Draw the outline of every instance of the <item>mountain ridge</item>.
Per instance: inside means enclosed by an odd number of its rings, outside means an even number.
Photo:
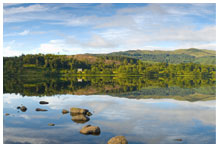
[[[158,50],[129,50],[127,51],[113,52],[105,55],[117,55],[135,58],[135,59],[139,59],[146,62],[161,62],[177,64],[180,63],[186,63],[190,62],[204,64],[216,64],[216,51],[212,50],[202,49],[192,48],[188,48],[190,49],[180,49],[168,51]]]

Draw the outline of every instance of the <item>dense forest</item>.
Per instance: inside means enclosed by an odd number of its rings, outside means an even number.
[[[163,62],[157,63],[150,63],[134,58],[118,55],[90,55],[86,54],[82,55],[53,55],[49,54],[45,55],[41,54],[34,55],[24,55],[17,57],[4,57],[3,64],[4,62],[3,71],[5,76],[17,74],[55,74],[80,75],[108,75],[145,76],[165,76],[170,77],[186,75],[205,76],[211,77],[215,78],[216,69],[216,65],[209,65],[193,63],[192,62],[186,63],[172,64]],[[177,59],[181,57],[176,56]]]

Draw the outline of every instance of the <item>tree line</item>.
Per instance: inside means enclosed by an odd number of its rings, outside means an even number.
[[[215,78],[216,70],[216,65],[205,65],[193,63],[170,64],[166,63],[146,63],[141,61],[141,60],[128,57],[109,55],[93,56],[89,55],[89,57],[93,57],[94,61],[92,62],[88,61],[91,59],[86,59],[74,58],[77,56],[58,55],[46,54],[48,55],[39,54],[35,55],[24,55],[17,57],[3,57],[3,69],[4,75],[23,74],[30,74],[34,73],[45,74],[66,74],[89,75],[105,74],[108,75],[128,75],[151,76],[161,76],[172,77],[182,75],[208,76]]]

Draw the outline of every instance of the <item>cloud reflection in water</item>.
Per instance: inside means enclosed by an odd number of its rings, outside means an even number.
[[[4,113],[8,111],[16,116],[14,117],[4,117],[4,142],[7,143],[84,143],[106,143],[108,139],[115,135],[124,135],[128,139],[129,143],[216,143],[215,142],[216,109],[215,100],[209,101],[198,101],[196,102],[180,101],[169,99],[143,99],[139,100],[113,97],[104,95],[93,95],[87,96],[83,95],[79,96],[71,95],[66,95],[38,97],[23,97],[19,95],[9,94],[4,94]],[[85,124],[77,124],[71,121],[71,117],[68,115],[61,115],[61,109],[68,109],[72,107],[88,108],[93,114],[90,119],[86,124],[91,124],[99,126],[101,129],[101,136],[84,136],[79,133],[80,128],[85,125]],[[49,102],[50,104],[42,107],[49,109],[49,111],[45,113],[38,113],[33,111],[39,104],[39,100],[44,100]],[[16,114],[16,110],[14,108],[22,103],[28,108],[29,112]],[[50,122],[55,122],[57,125],[53,128],[46,126]],[[178,138],[184,139],[182,142],[173,141]],[[13,122],[19,122],[22,124],[18,124]],[[26,125],[27,122],[30,125]]]

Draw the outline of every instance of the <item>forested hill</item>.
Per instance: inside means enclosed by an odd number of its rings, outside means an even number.
[[[216,51],[211,50],[199,49],[192,48],[188,49],[180,49],[172,51],[166,51],[156,50],[152,51],[146,50],[130,50],[128,51],[114,52],[107,55],[117,55],[135,58],[135,59],[139,59],[146,62],[160,62],[177,64],[182,63],[190,63],[188,62],[203,64],[216,64]]]
[[[193,75],[205,77],[215,77],[216,69],[216,65],[208,65],[192,63],[185,63],[173,64],[162,62],[156,62],[150,63],[146,62],[142,62],[142,60],[131,57],[120,55],[90,55],[86,54],[80,55],[58,55],[46,54],[48,55],[40,54],[36,54],[34,55],[24,55],[17,57],[4,57],[3,64],[3,70],[4,76],[9,75],[13,75],[17,74],[22,75],[32,75],[47,74],[51,75],[64,74],[75,75],[73,74],[82,75],[117,75],[122,76],[126,75],[133,76],[163,76],[170,77],[186,75]]]

